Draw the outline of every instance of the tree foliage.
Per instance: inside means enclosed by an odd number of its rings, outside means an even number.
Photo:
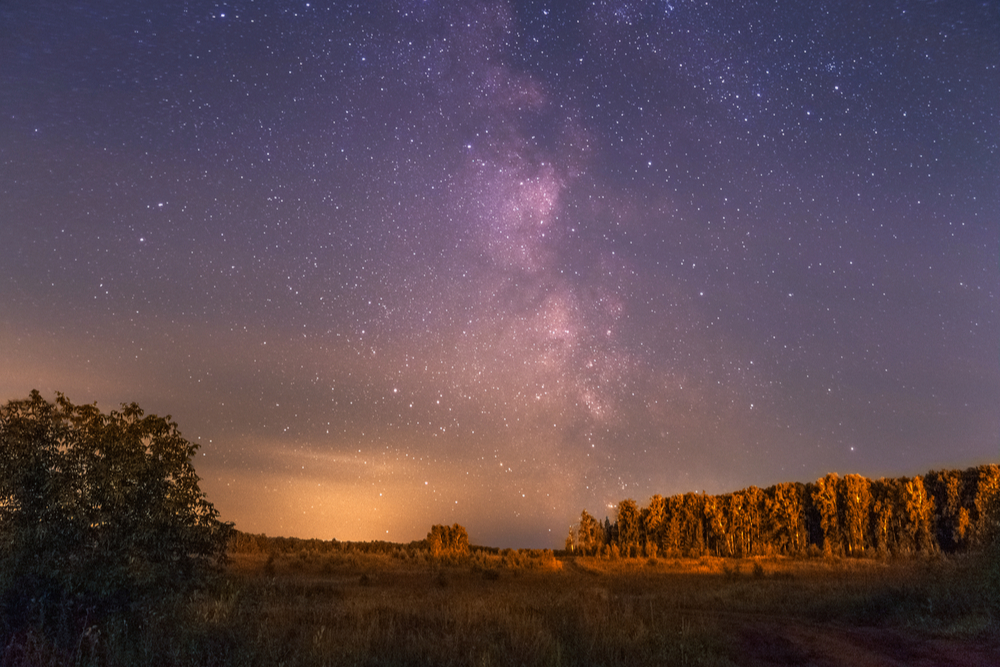
[[[641,545],[641,517],[636,500],[628,499],[620,502],[617,507],[618,545],[622,555],[631,556],[636,556]]]
[[[841,501],[838,505],[838,521],[841,531],[841,542],[847,555],[856,556],[863,555],[870,544],[868,529],[870,522],[871,505],[870,480],[859,475],[851,474],[837,481],[837,494]]]
[[[585,510],[581,514],[579,525],[577,531],[577,550],[584,555],[592,555],[596,553],[604,543],[604,530],[600,523]]]
[[[60,393],[52,404],[34,390],[27,399],[10,401],[0,409],[0,585],[5,620],[9,625],[29,618],[42,624],[72,615],[98,616],[111,612],[129,610],[167,591],[183,590],[210,566],[223,559],[231,525],[223,523],[200,489],[192,462],[197,446],[184,439],[171,419],[146,414],[134,403],[104,415],[95,405],[75,405]]]
[[[965,470],[947,470],[909,478],[870,480],[862,476],[829,474],[809,484],[788,482],[761,489],[754,487],[720,495],[687,493],[666,497],[654,494],[647,507],[639,508],[633,500],[623,500],[617,507],[616,523],[607,525],[603,544],[597,537],[600,525],[584,510],[576,531],[576,550],[583,555],[612,550],[623,555],[656,554],[673,557],[709,554],[731,557],[749,557],[773,554],[798,555],[812,550],[830,556],[854,556],[968,551],[986,548],[1000,531],[1000,465],[983,465]]]
[[[469,540],[467,530],[457,523],[451,526],[443,525],[433,525],[426,539],[427,545],[432,555],[437,556],[447,555],[464,556],[470,554]]]

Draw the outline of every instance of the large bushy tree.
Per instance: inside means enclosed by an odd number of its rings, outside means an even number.
[[[27,399],[11,401],[0,408],[0,598],[7,625],[28,621],[42,624],[127,611],[172,591],[184,590],[224,557],[231,524],[220,522],[217,511],[200,490],[192,459],[198,447],[184,439],[171,419],[145,414],[134,402],[106,415],[94,405],[75,405],[61,393],[52,404],[34,390]]]

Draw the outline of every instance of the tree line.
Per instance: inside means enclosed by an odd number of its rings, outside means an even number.
[[[614,522],[607,518],[602,522],[583,510],[579,523],[571,529],[565,546],[577,554],[631,557],[644,556],[698,556],[748,557],[766,555],[820,555],[837,556],[900,555],[937,552],[954,553],[984,548],[996,534],[1000,515],[1000,466],[992,464],[961,470],[933,471],[921,476],[871,480],[853,473],[842,477],[833,472],[811,483],[786,482],[762,489],[755,486],[722,495],[687,493],[666,497],[655,494],[644,508],[629,498],[618,503]]]
[[[264,534],[247,533],[234,529],[230,531],[227,547],[228,552],[234,554],[280,554],[310,552],[318,554],[348,553],[379,554],[394,555],[401,549],[414,553],[427,551],[435,556],[450,555],[460,556],[469,555],[471,548],[466,528],[456,523],[452,525],[433,525],[426,538],[404,544],[384,541],[355,542],[309,538],[279,537],[270,537]]]

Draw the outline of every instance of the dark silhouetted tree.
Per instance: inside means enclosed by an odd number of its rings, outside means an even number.
[[[29,615],[44,628],[58,613],[63,622],[131,611],[170,591],[184,590],[224,557],[231,526],[219,521],[217,511],[201,492],[192,462],[197,446],[184,439],[171,419],[146,414],[134,403],[105,415],[94,405],[73,405],[62,393],[50,404],[35,390],[28,399],[9,401],[0,411],[0,585],[6,621],[15,624]]]

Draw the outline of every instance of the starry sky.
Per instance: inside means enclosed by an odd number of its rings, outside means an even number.
[[[9,0],[0,5],[0,399],[24,398],[33,389],[110,409],[135,400],[149,413],[171,415],[187,438],[201,444],[196,465],[209,500],[242,531],[325,539],[406,541],[423,538],[432,523],[462,523],[476,544],[558,548],[583,508],[602,519],[620,499],[814,480],[829,472],[895,477],[996,461],[1000,455],[1000,314],[997,305],[1000,192],[1000,8],[995,2],[871,2],[595,0],[591,2],[450,0],[131,2]]]

